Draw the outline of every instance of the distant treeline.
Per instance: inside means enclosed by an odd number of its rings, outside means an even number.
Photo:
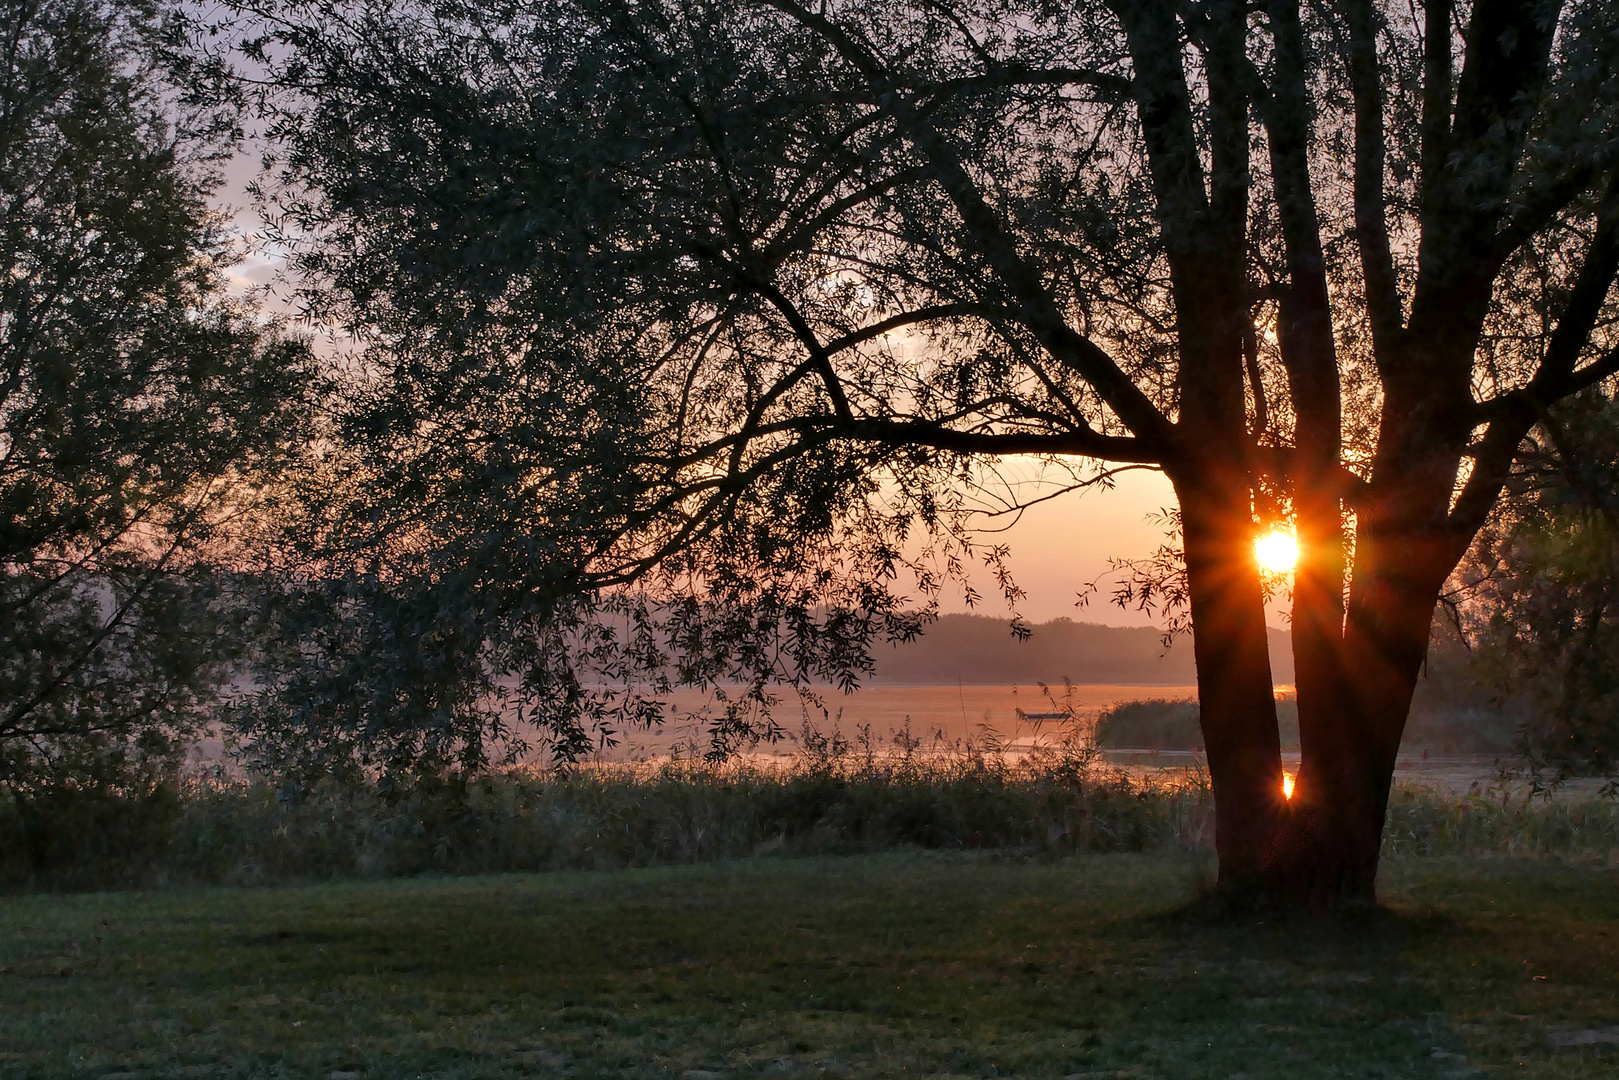
[[[1180,638],[1166,649],[1160,631],[1151,627],[1125,627],[1077,622],[1064,617],[1032,626],[1033,634],[1023,642],[1014,637],[1006,617],[951,613],[928,626],[920,638],[910,643],[877,649],[875,683],[922,685],[959,683],[971,685],[1061,683],[1064,677],[1077,684],[1193,685],[1196,678],[1190,639]],[[1273,628],[1269,631],[1273,678],[1278,683],[1293,683],[1290,634]]]

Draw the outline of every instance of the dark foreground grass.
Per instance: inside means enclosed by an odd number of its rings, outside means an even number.
[[[1205,855],[1091,855],[1037,863],[977,854],[896,853],[840,858],[754,858],[693,866],[476,878],[396,880],[269,889],[199,889],[0,898],[0,1077],[311,1077],[333,1080],[415,1077],[1066,1076],[1078,1074],[1173,1078],[1446,1077],[1611,1077],[1619,1075],[1619,1048],[1599,1041],[1619,1019],[1619,871],[1547,860],[1395,860],[1384,877],[1389,910],[1341,922],[1214,923],[1186,909],[1209,870]]]

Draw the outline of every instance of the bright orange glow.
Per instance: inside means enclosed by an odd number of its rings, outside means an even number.
[[[1295,774],[1284,771],[1282,785],[1284,798],[1290,801],[1293,796],[1295,783]]]
[[[1290,572],[1294,569],[1299,553],[1297,542],[1292,534],[1278,529],[1256,539],[1255,544],[1256,559],[1261,569],[1267,572],[1277,574]]]

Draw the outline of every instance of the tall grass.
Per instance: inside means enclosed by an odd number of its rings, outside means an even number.
[[[1398,785],[1391,798],[1383,840],[1385,854],[1417,856],[1556,856],[1619,863],[1619,800],[1571,792],[1553,793],[1533,785],[1504,782],[1486,789],[1455,793],[1420,785]]]
[[[1016,751],[992,738],[924,750],[905,732],[882,744],[866,731],[852,740],[806,730],[794,757],[714,764],[688,760],[583,768],[565,772],[515,771],[394,786],[328,783],[287,801],[270,784],[191,776],[141,792],[59,791],[46,798],[0,800],[0,882],[9,888],[76,889],[196,882],[252,884],[329,878],[619,867],[764,855],[849,853],[893,848],[996,849],[1034,858],[1083,852],[1149,852],[1206,848],[1212,841],[1213,804],[1206,776],[1196,769],[1135,776],[1107,765],[1088,739],[1073,731]],[[1385,850],[1396,855],[1550,854],[1619,859],[1619,807],[1610,801],[1564,796],[1546,800],[1503,789],[1463,795],[1403,786],[1392,801]]]
[[[806,729],[795,757],[711,764],[696,760],[601,766],[558,772],[520,770],[396,786],[328,783],[295,800],[281,800],[271,785],[197,777],[139,795],[89,791],[62,794],[51,803],[0,803],[0,835],[13,837],[0,854],[0,879],[14,886],[90,888],[121,884],[193,881],[249,883],[336,877],[614,867],[710,860],[773,853],[797,855],[871,851],[906,846],[939,849],[997,848],[1039,856],[1088,851],[1145,851],[1192,848],[1206,842],[1212,807],[1205,776],[1183,772],[1144,780],[1105,766],[1089,742],[1071,733],[1013,753],[991,738],[924,750],[906,731],[883,744],[864,731],[852,741]],[[116,820],[143,822],[143,829],[108,847],[106,825]]]

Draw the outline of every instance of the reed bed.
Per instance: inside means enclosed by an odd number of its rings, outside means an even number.
[[[897,849],[992,849],[1023,858],[1051,858],[1083,852],[1167,852],[1205,849],[1212,843],[1213,805],[1206,775],[1196,768],[1135,775],[1107,765],[1091,743],[1075,734],[1015,750],[991,741],[924,750],[904,736],[889,744],[806,732],[795,755],[772,762],[672,760],[549,771],[519,770],[393,785],[320,783],[293,799],[269,784],[192,774],[138,793],[74,789],[0,800],[0,884],[9,889],[86,889],[192,883],[260,884],[341,878],[631,867],[748,857],[844,854]],[[1536,855],[1619,861],[1619,803],[1581,794],[1536,797],[1531,789],[1506,784],[1462,795],[1413,785],[1398,788],[1391,804],[1385,851],[1394,856]]]

